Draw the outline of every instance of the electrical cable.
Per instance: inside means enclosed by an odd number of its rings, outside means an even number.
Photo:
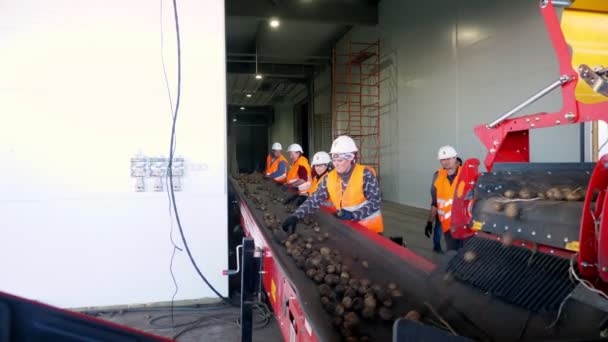
[[[574,254],[570,259],[569,276],[571,279],[573,278],[587,289],[590,291],[599,295],[606,300],[608,300],[608,295],[602,291],[594,287],[592,283],[587,280],[580,278],[576,272],[574,265],[574,260],[577,258],[578,254]],[[572,298],[572,292],[563,299],[559,306],[557,315],[555,319],[551,324],[546,327],[548,329],[555,327],[559,320],[562,314],[563,307],[568,299]]]
[[[590,291],[595,293],[599,295],[605,299],[606,300],[608,300],[608,295],[602,291],[594,287],[594,285],[590,282],[588,280],[582,279],[577,275],[575,270],[574,267],[574,258],[578,255],[576,254],[571,258],[570,262],[570,266],[569,271],[572,276],[573,277],[586,288]]]
[[[423,303],[444,326],[445,328],[451,332],[453,336],[459,336],[456,332],[446,320],[440,315],[439,314],[430,303],[426,302]]]
[[[171,338],[175,340],[179,337],[187,333],[201,328],[206,327],[206,324],[201,324],[206,322],[203,319],[200,323],[186,328],[176,334]],[[221,323],[230,324],[234,324],[234,322],[229,321],[217,318],[212,316],[213,317],[206,317],[206,320],[207,319]]]
[[[184,250],[175,243],[173,238],[174,224],[173,226],[172,203],[170,194],[168,190],[169,184],[168,178],[165,174],[165,187],[167,190],[167,195],[169,203],[168,211],[169,209],[170,229],[170,241],[173,247],[170,261],[169,270],[174,286],[174,291],[171,298],[171,313],[173,316],[174,310],[174,300],[179,290],[179,286],[173,270],[173,264],[176,252],[178,251],[182,252]],[[169,101],[171,119],[173,120],[174,115],[173,110],[173,101],[169,82],[166,70],[166,66],[164,56],[164,36],[163,13],[163,0],[160,0],[160,9],[159,13],[160,25],[160,44],[161,62],[165,84]],[[175,143],[173,147],[174,151],[176,148],[176,137],[175,139]]]
[[[240,328],[240,323],[238,315],[231,320],[224,318],[219,317],[219,315],[214,315],[210,316],[205,316],[198,318],[200,319],[193,320],[187,323],[179,324],[179,326],[175,326],[175,328],[190,325],[182,330],[171,338],[176,339],[184,334],[207,326],[207,320],[211,320],[222,323],[230,324]],[[261,320],[253,323],[253,329],[255,330],[262,329],[269,325],[274,315],[272,313],[264,303],[256,303],[252,305],[254,309],[258,309],[259,311],[258,317],[261,317]]]
[[[193,312],[191,313],[183,313],[175,315],[175,317],[195,317],[195,318],[184,322],[178,323],[163,324],[158,322],[168,319],[166,318],[171,318],[171,314],[167,314],[152,318],[148,322],[148,324],[156,329],[175,329],[193,325],[193,324],[197,324],[206,319],[210,317],[221,318],[219,317],[227,316],[233,318],[229,316],[234,316],[233,313],[224,314],[206,315],[201,315]]]
[[[175,108],[173,113],[169,157],[169,161],[167,169],[167,173],[170,184],[169,190],[175,218],[180,234],[184,248],[193,266],[198,274],[208,287],[220,298],[226,303],[231,305],[230,300],[219,293],[207,279],[201,271],[193,257],[187,242],[180,219],[173,187],[172,168],[173,164],[176,126],[181,99],[181,42],[178,9],[176,0],[172,0],[174,20],[176,33],[177,49],[177,91],[175,104]]]

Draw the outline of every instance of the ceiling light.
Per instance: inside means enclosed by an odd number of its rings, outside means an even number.
[[[248,98],[251,98],[252,96],[252,94],[246,94],[247,99]]]
[[[271,18],[269,22],[270,27],[275,29],[279,27],[280,26],[280,22],[278,18]]]
[[[245,110],[245,107],[240,107],[240,110]]]
[[[232,121],[234,122],[237,122],[237,119],[235,118],[234,117]]]
[[[262,74],[256,74],[255,78],[259,80],[263,78]]]

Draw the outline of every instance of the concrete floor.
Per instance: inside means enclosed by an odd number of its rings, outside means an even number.
[[[230,307],[217,310],[202,312],[176,312],[174,318],[174,324],[179,325],[197,320],[201,323],[193,325],[189,324],[174,328],[166,328],[171,323],[170,310],[159,311],[112,313],[99,315],[99,318],[135,328],[139,330],[166,337],[172,338],[190,326],[198,326],[194,330],[181,334],[177,341],[240,341],[240,329],[236,323],[236,319],[239,315],[239,309]],[[384,202],[382,208],[384,219],[386,236],[402,236],[409,249],[435,263],[441,259],[441,255],[432,252],[432,241],[423,234],[428,215],[428,210],[410,207],[392,202]],[[272,318],[266,327],[254,330],[253,341],[282,341],[283,339],[276,321]],[[258,315],[256,321],[261,321]]]
[[[427,238],[424,234],[424,229],[428,218],[429,212],[427,209],[423,209],[407,206],[393,202],[384,201],[382,205],[382,210],[385,227],[385,236],[402,236],[407,244],[407,248],[424,257],[434,263],[438,263],[443,256],[432,251],[432,239]],[[442,245],[445,252],[445,243],[442,238]]]
[[[192,311],[184,312],[175,310],[172,323],[170,310],[153,310],[142,312],[114,312],[99,314],[97,318],[137,329],[137,330],[172,339],[179,334],[176,341],[220,341],[225,342],[240,341],[240,327],[236,324],[239,316],[239,308],[229,307],[208,311]],[[254,310],[254,322],[253,341],[264,342],[283,341],[278,325],[273,317],[267,325],[261,328],[263,319]],[[182,333],[181,332],[191,327],[197,328]]]

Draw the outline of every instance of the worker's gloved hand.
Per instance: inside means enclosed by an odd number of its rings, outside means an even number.
[[[292,203],[297,200],[297,199],[299,196],[298,194],[294,194],[286,198],[286,200],[282,203],[285,205]]]
[[[347,210],[341,209],[342,210],[338,210],[335,214],[336,217],[341,220],[354,220],[354,216],[352,212]]]
[[[293,216],[290,216],[283,222],[282,227],[283,231],[287,232],[288,233],[294,233],[296,230],[296,226],[298,222],[299,221],[297,217],[292,215]]]
[[[425,229],[425,236],[428,238],[430,238],[432,234],[433,229],[432,224],[432,222],[427,222]]]
[[[290,186],[286,184],[285,184],[283,185],[282,185],[280,189],[282,190],[280,191],[286,192],[288,190]]]
[[[298,206],[302,205],[302,203],[304,203],[308,197],[309,196],[300,195],[296,197],[295,204]]]

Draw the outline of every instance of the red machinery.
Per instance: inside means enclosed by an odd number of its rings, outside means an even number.
[[[540,8],[559,63],[559,73],[555,81],[493,122],[476,126],[475,132],[488,151],[484,164],[488,172],[479,174],[478,170],[479,160],[473,159],[466,161],[457,185],[452,214],[452,234],[464,240],[475,235],[504,242],[504,235],[513,240],[515,245],[566,258],[576,257],[576,272],[598,289],[608,290],[608,220],[604,215],[608,210],[606,196],[608,189],[608,156],[604,156],[595,165],[539,164],[530,163],[529,132],[533,129],[593,121],[608,121],[608,70],[601,67],[590,68],[585,63],[597,63],[597,56],[587,51],[593,48],[594,44],[587,44],[584,49],[579,49],[577,40],[594,39],[594,34],[580,31],[585,22],[578,21],[578,27],[573,27],[572,20],[588,20],[604,32],[595,38],[606,41],[608,7],[604,2],[575,1],[572,11],[562,14],[562,27],[552,1],[540,1]],[[517,217],[510,219],[501,214],[491,213],[490,202],[495,201],[510,187],[546,187],[547,184],[560,185],[564,184],[583,187],[585,195],[583,203],[559,203],[543,197],[539,201],[521,202],[517,215],[524,211],[525,218]],[[562,90],[563,106],[560,111],[552,113],[539,113],[512,118],[516,112],[558,87]],[[568,232],[559,230],[562,223],[570,225]],[[567,40],[565,33],[579,37]],[[578,74],[572,66],[578,61]],[[590,298],[599,302],[600,296]],[[557,231],[562,235],[556,240]],[[567,43],[572,47],[572,55]],[[599,61],[606,61],[605,56]]]
[[[61,342],[68,341],[111,341],[168,342],[172,340],[140,331],[124,326],[119,325],[80,313],[61,309],[37,302],[0,292],[0,342],[21,341],[57,341]]]

